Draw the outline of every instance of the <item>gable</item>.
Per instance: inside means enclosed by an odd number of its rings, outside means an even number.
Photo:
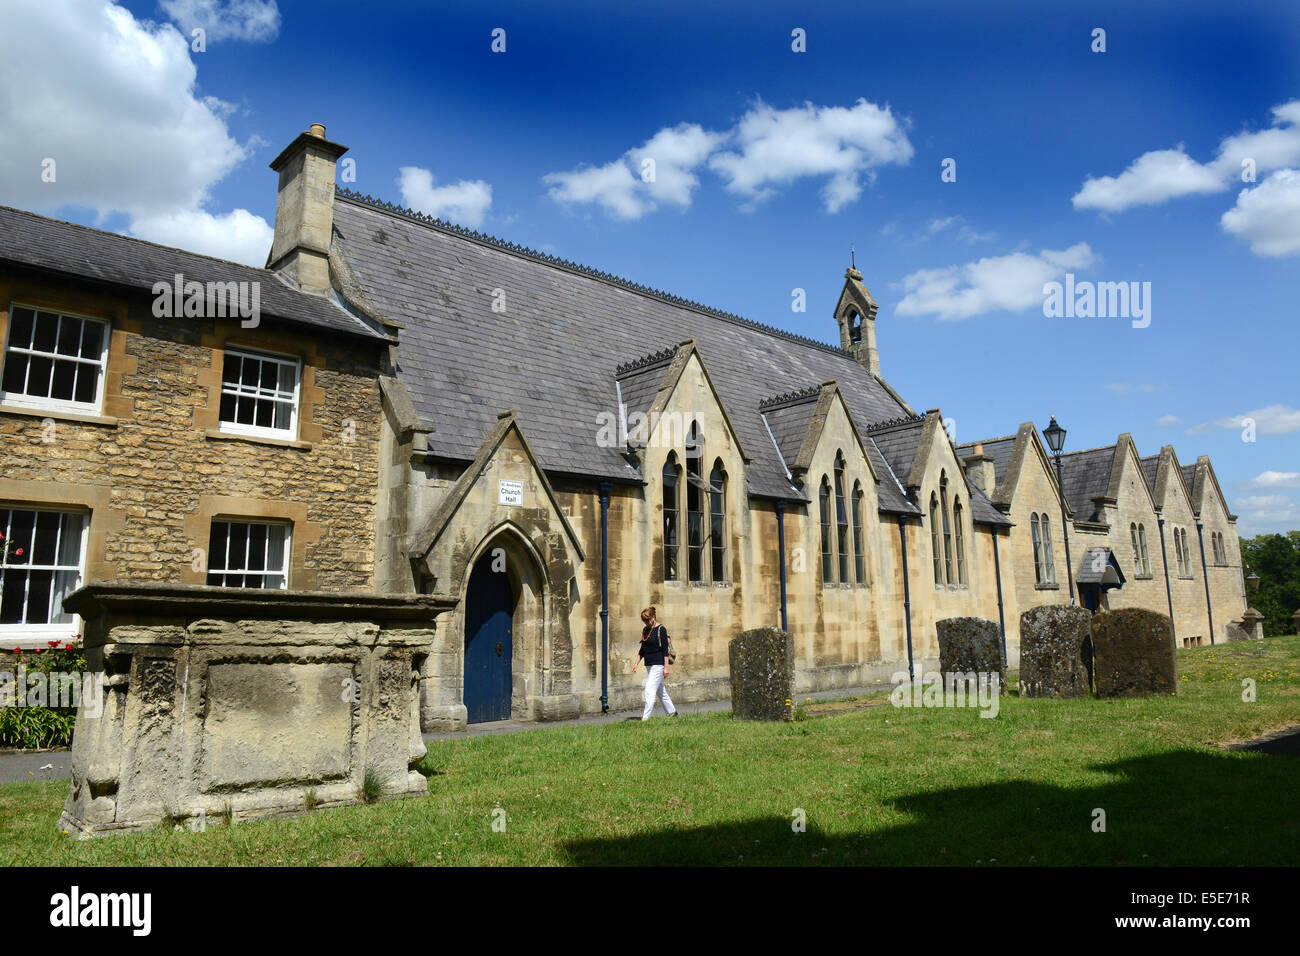
[[[545,474],[539,465],[513,413],[504,413],[467,468],[447,492],[417,532],[410,537],[408,551],[413,563],[424,563],[427,572],[429,555],[457,523],[471,525],[471,536],[485,534],[495,527],[508,522],[558,525],[580,561],[586,558],[580,541],[564,513]],[[500,480],[522,484],[520,505],[503,503],[502,499],[513,489],[496,486],[484,478],[495,474]]]

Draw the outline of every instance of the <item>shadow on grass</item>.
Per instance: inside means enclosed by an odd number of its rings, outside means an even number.
[[[1011,781],[977,786],[922,791],[882,802],[865,789],[861,797],[836,804],[821,800],[807,807],[807,832],[793,832],[791,807],[774,808],[773,816],[732,823],[679,829],[668,826],[636,836],[568,841],[563,847],[574,865],[1079,865],[1293,865],[1300,860],[1300,833],[1295,826],[1292,799],[1300,787],[1300,761],[1289,758],[1182,750],[1090,767],[1113,776],[1113,780],[1093,787],[1066,787],[1038,781]],[[882,806],[913,818],[904,825],[875,827],[853,823],[853,818],[879,812]],[[1105,812],[1105,832],[1094,831],[1097,809]],[[775,805],[793,800],[773,794]]]

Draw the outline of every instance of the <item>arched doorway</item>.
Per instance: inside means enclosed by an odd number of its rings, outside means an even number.
[[[464,670],[464,699],[468,723],[508,719],[511,714],[514,615],[517,601],[514,585],[500,555],[489,550],[480,557],[472,571],[466,596]]]

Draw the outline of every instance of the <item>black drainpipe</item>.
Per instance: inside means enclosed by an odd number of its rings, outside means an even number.
[[[784,515],[787,504],[785,500],[777,500],[776,505],[776,511],[778,527],[780,570],[780,597],[781,627],[783,631],[788,631],[787,610],[787,597],[786,556],[784,526]]]
[[[1208,582],[1208,571],[1205,559],[1204,551],[1203,530],[1203,523],[1199,521],[1197,523],[1199,549],[1202,561],[1203,577],[1204,582],[1207,606],[1207,613],[1211,640],[1211,644],[1215,645],[1213,619],[1210,594]]]
[[[999,617],[1004,664],[1007,662],[1007,653],[1003,598],[998,545],[998,532],[995,526],[992,530],[993,544],[993,550],[995,561],[995,571]]]
[[[904,589],[904,605],[909,672],[909,680],[914,680],[913,648],[912,639],[912,628],[910,614],[910,584],[908,571],[906,525],[906,516],[899,514],[898,519],[902,549],[902,565]]]
[[[600,613],[602,626],[602,649],[601,668],[602,692],[601,697],[602,713],[608,713],[608,673],[609,639],[608,620],[609,616],[608,589],[608,536],[607,519],[611,482],[604,481],[599,484],[601,515],[601,558],[602,604]]]
[[[1162,560],[1166,585],[1169,613],[1171,624],[1171,634],[1173,638],[1175,648],[1177,645],[1176,626],[1174,622],[1171,588],[1168,572],[1164,530],[1165,519],[1159,515],[1158,520],[1162,549]]]

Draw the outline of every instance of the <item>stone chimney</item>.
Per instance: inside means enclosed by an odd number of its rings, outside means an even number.
[[[325,126],[313,123],[308,130],[300,134],[269,166],[279,177],[273,245],[267,265],[298,284],[303,291],[324,296],[331,290],[328,257],[332,231],[336,162],[348,147],[325,140]]]
[[[834,313],[840,330],[841,348],[851,352],[859,363],[875,375],[880,375],[880,362],[876,345],[875,322],[878,305],[863,283],[862,272],[851,266],[845,272],[845,282]]]
[[[962,459],[966,474],[971,483],[977,487],[992,500],[996,486],[996,476],[993,458],[985,454],[981,443],[977,443],[974,447],[972,454]]]

